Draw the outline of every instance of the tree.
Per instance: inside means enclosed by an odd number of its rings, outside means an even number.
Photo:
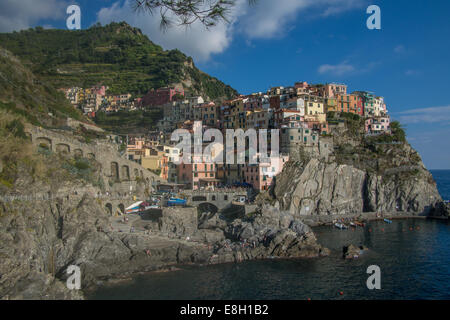
[[[207,28],[215,26],[222,21],[229,23],[228,16],[231,8],[235,6],[236,0],[135,0],[133,6],[136,11],[144,11],[153,14],[159,10],[161,18],[161,29],[165,30],[175,22],[171,18],[175,18],[177,24],[187,26],[192,24],[197,21],[201,23]],[[247,0],[250,5],[254,4],[259,0]]]
[[[391,131],[393,136],[396,141],[405,142],[406,140],[406,134],[404,129],[401,124],[397,121],[394,121],[390,123],[390,125]]]

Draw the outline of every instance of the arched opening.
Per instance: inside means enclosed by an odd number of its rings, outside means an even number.
[[[105,206],[106,213],[110,215],[112,215],[113,211],[112,210],[112,205],[111,203],[107,203]]]
[[[122,180],[129,181],[130,179],[130,174],[129,167],[127,165],[123,165],[122,168],[122,170],[121,174]]]
[[[125,214],[125,208],[124,204],[119,204],[118,207],[118,209],[121,214]]]
[[[41,148],[49,150],[52,150],[52,141],[48,138],[44,137],[40,137],[36,139],[37,145]]]
[[[211,201],[216,201],[216,197],[217,196],[213,195],[212,194]]]
[[[198,202],[207,201],[207,197],[205,196],[193,196],[192,201],[194,202]]]
[[[139,178],[139,171],[136,167],[134,170],[134,175],[135,179]]]
[[[197,206],[199,212],[201,213],[208,212],[214,214],[218,212],[219,211],[218,207],[213,204],[206,202],[207,203],[202,203]]]
[[[117,162],[111,162],[111,177],[116,181],[120,180],[119,179],[119,166]]]
[[[61,143],[56,145],[56,151],[61,154],[69,154],[70,152],[70,146],[66,144]]]

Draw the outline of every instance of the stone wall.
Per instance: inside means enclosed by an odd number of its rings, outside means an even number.
[[[138,182],[143,182],[149,189],[154,190],[157,185],[167,181],[147,170],[137,163],[120,156],[117,150],[117,146],[111,143],[100,141],[95,141],[89,144],[78,141],[72,132],[58,132],[45,129],[38,127],[31,126],[26,129],[31,137],[33,145],[37,147],[45,145],[49,150],[71,156],[77,156],[95,160],[101,165],[101,173],[105,180],[106,189],[112,192],[125,193],[138,189]]]

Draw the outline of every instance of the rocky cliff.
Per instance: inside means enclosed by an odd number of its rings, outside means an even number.
[[[282,258],[303,257],[312,257],[327,254],[327,250],[316,243],[316,238],[310,229],[289,215],[282,215],[276,210],[264,210],[262,215],[247,221],[237,220],[231,223],[225,223],[215,215],[206,220],[212,220],[209,224],[203,220],[200,228],[196,208],[165,209],[155,220],[139,220],[139,224],[151,233],[141,232],[137,225],[135,232],[129,232],[129,226],[112,227],[110,218],[103,208],[102,202],[87,195],[42,201],[18,201],[11,203],[1,202],[0,207],[0,297],[6,299],[77,299],[84,298],[82,292],[68,290],[64,282],[67,277],[66,271],[69,264],[81,267],[82,289],[95,285],[98,280],[127,275],[136,272],[150,271],[185,264],[210,264],[276,257]]]
[[[406,212],[418,215],[428,215],[439,214],[442,200],[437,189],[436,184],[432,176],[426,168],[417,152],[403,139],[396,139],[400,134],[396,132],[391,136],[366,137],[361,132],[361,122],[352,122],[341,128],[333,131],[333,139],[327,142],[332,145],[332,151],[326,158],[300,152],[298,157],[289,162],[276,180],[272,195],[283,210],[287,210],[296,216],[327,215],[334,215],[369,212]],[[356,130],[351,131],[352,125]]]

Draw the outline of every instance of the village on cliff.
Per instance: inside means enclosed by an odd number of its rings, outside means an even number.
[[[330,136],[333,127],[343,124],[336,120],[335,115],[348,115],[365,119],[365,135],[375,135],[390,134],[390,119],[384,99],[370,92],[362,91],[347,92],[347,85],[334,83],[314,85],[303,82],[298,82],[292,87],[273,87],[265,93],[256,93],[217,103],[206,101],[200,96],[188,96],[182,87],[169,87],[151,90],[141,98],[133,99],[131,94],[110,95],[106,93],[108,88],[102,85],[86,89],[76,87],[61,89],[73,106],[80,109],[90,117],[95,117],[97,112],[114,113],[120,110],[159,109],[163,115],[157,126],[157,130],[144,135],[128,135],[126,141],[126,157],[158,175],[169,183],[190,190],[206,190],[233,186],[250,187],[258,191],[269,190],[277,174],[281,172],[285,164],[299,148],[315,148],[315,150],[326,150],[328,146],[326,138]],[[178,164],[182,151],[170,140],[174,130],[183,128],[193,133],[195,121],[202,121],[203,132],[210,128],[218,129],[225,133],[226,129],[280,129],[280,154],[276,157],[271,157],[270,163],[250,164],[218,164],[211,162],[191,164]]]

